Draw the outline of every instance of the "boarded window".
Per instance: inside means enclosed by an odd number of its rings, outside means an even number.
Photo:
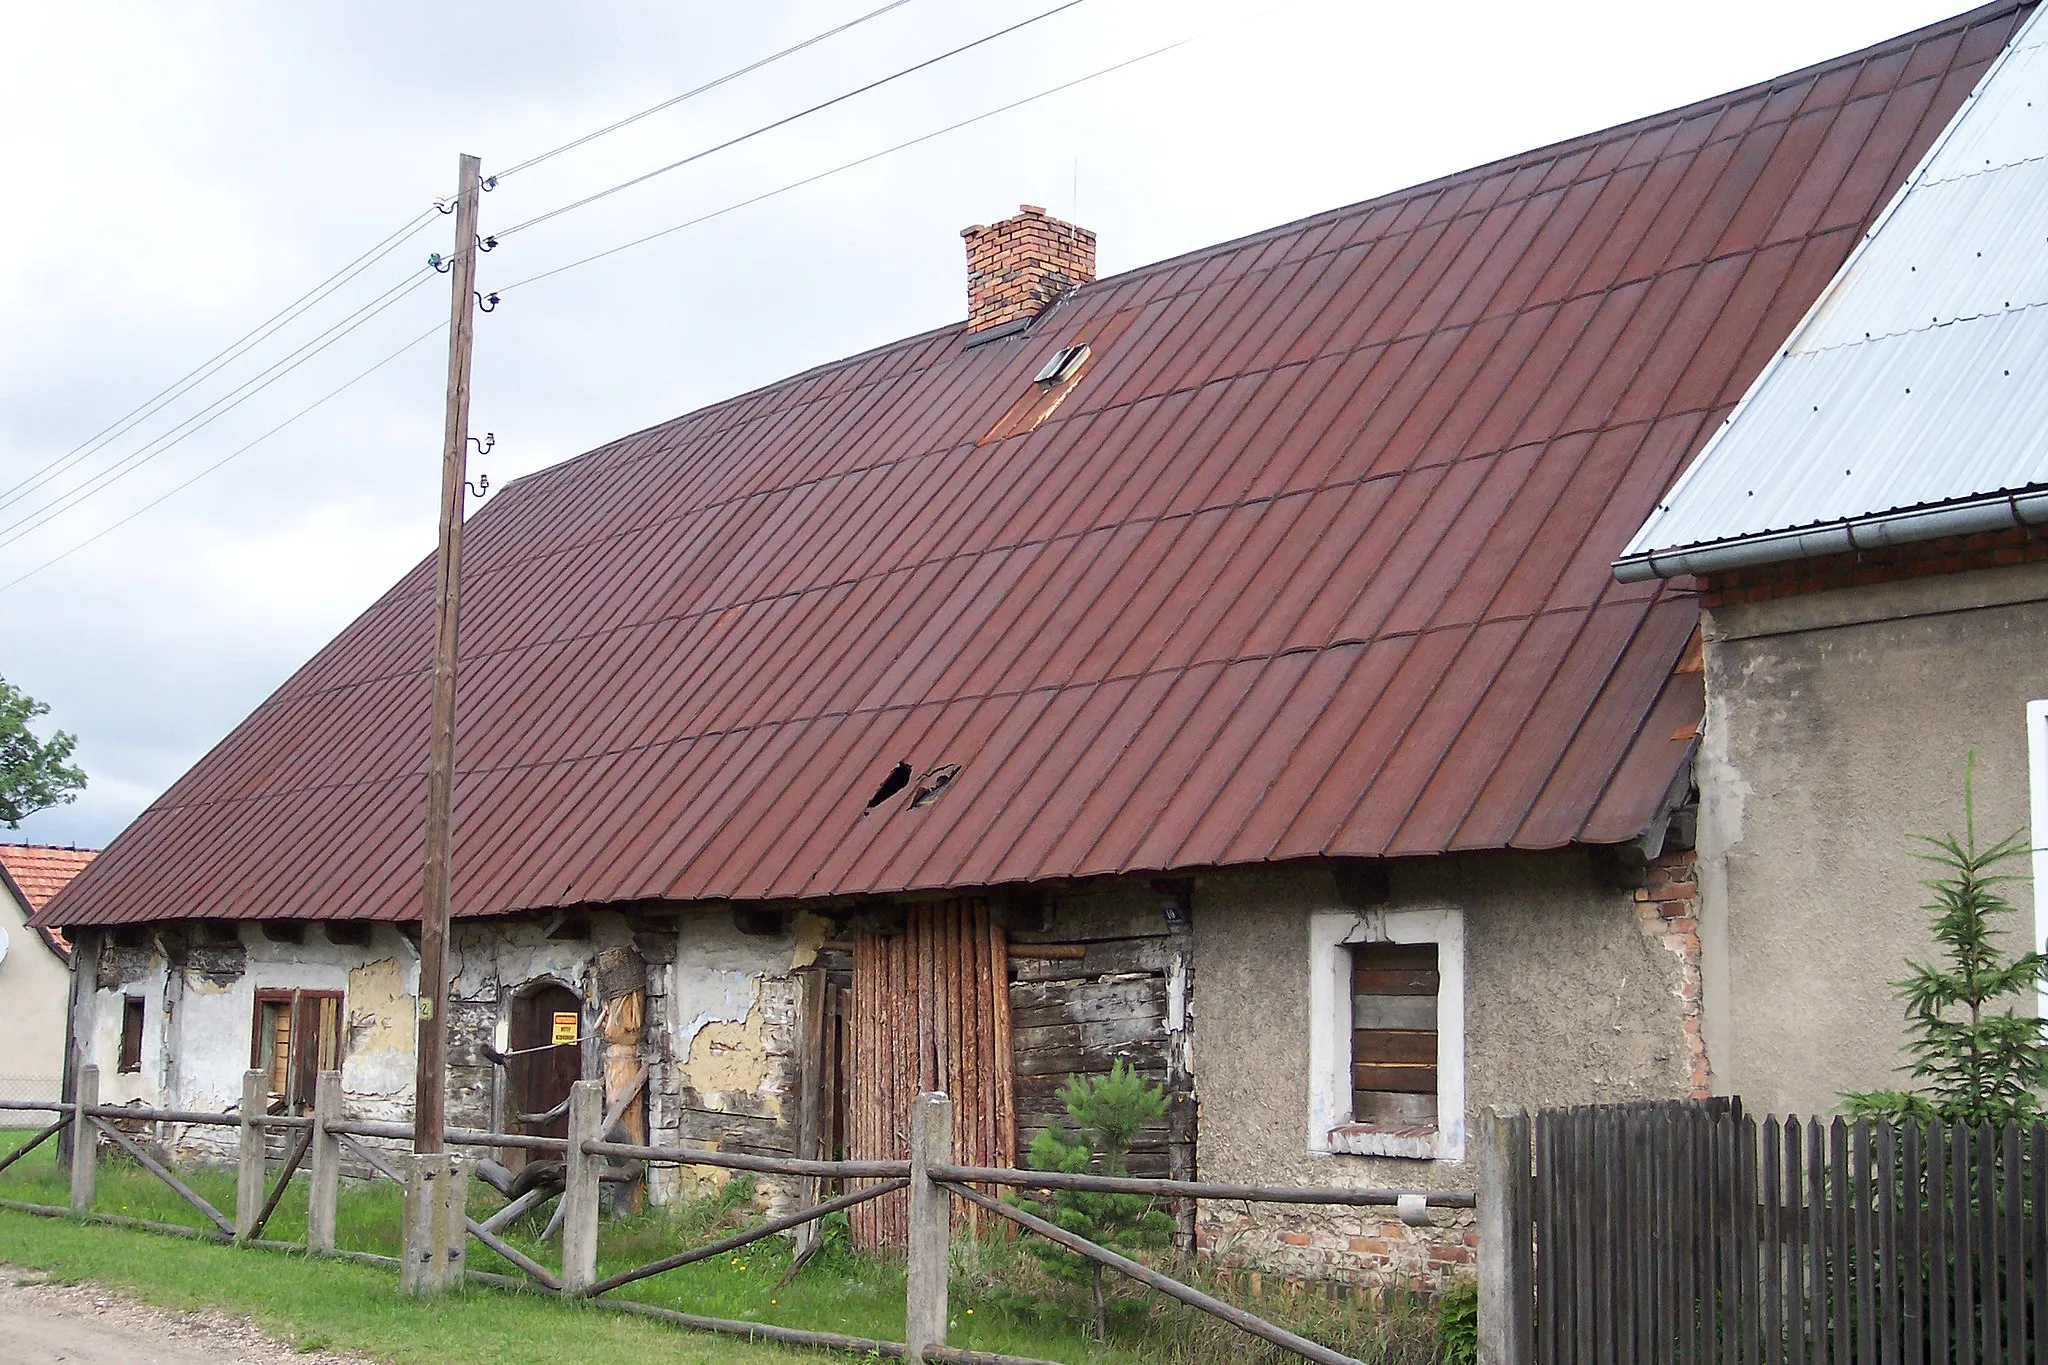
[[[339,1069],[341,1052],[342,992],[258,991],[256,999],[250,1068],[267,1072],[271,1112],[299,1113],[310,1107],[320,1071]]]
[[[1373,944],[1353,945],[1352,1066],[1354,1121],[1361,1124],[1400,1126],[1437,1124],[1438,1059],[1437,1004],[1440,981],[1437,944]]]
[[[142,1070],[143,1035],[145,1016],[145,1000],[141,997],[129,996],[124,998],[118,1070],[123,1073],[136,1073]]]

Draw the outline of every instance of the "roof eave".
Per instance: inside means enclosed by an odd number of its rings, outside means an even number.
[[[1888,511],[1805,528],[1768,532],[1623,556],[1612,564],[1614,576],[1625,584],[1686,575],[1703,575],[2000,530],[2048,524],[2048,489],[2008,491],[1943,504]]]

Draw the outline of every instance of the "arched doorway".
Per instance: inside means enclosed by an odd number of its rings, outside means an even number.
[[[509,1036],[511,1055],[507,1069],[510,1092],[507,1110],[514,1132],[553,1137],[567,1137],[567,1104],[571,1087],[582,1075],[582,1006],[576,994],[558,983],[544,982],[520,992],[512,1001]]]

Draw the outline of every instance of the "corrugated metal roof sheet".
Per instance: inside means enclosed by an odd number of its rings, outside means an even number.
[[[1839,524],[1853,519],[2048,486],[2048,24],[2038,14],[2027,23],[1908,185],[1707,449],[1629,543],[1624,559]]]
[[[643,898],[770,898],[875,893],[1329,855],[1381,856],[1622,841],[1643,829],[1677,771],[1702,712],[1698,673],[1673,670],[1698,622],[1693,596],[1671,584],[1618,585],[1607,564],[1813,299],[2010,33],[2021,10],[2001,4],[1780,80],[1095,283],[1022,335],[967,349],[957,325],[842,361],[639,433],[511,485],[474,518],[467,539],[455,880],[458,914]],[[193,916],[401,918],[417,913],[431,633],[431,560],[387,593],[125,831],[50,913],[72,925]],[[1084,341],[1092,355],[1066,402],[1035,428],[1007,436],[1048,353]],[[865,803],[897,761],[961,770],[931,804]]]

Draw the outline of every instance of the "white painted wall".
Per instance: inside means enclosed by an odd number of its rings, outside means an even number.
[[[19,1099],[55,1099],[60,1086],[71,968],[28,923],[30,911],[4,882],[0,882],[0,934],[5,936],[5,954],[0,959],[0,1039],[6,1039],[6,1055],[0,1058],[0,1097]],[[48,1116],[31,1113],[0,1111],[0,1126],[19,1124],[41,1126]]]

